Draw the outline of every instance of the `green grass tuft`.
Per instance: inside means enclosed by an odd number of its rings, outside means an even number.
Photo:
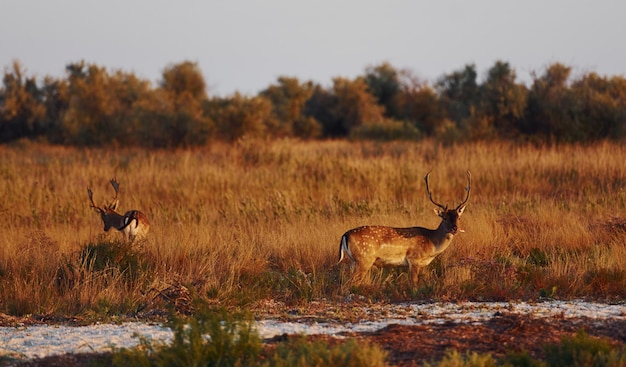
[[[243,366],[250,365],[256,362],[262,348],[262,342],[254,328],[252,317],[246,314],[230,314],[223,309],[214,309],[199,305],[195,316],[187,318],[173,315],[167,325],[175,331],[173,341],[169,344],[154,342],[141,336],[139,347],[130,349],[125,348],[115,351],[113,362],[115,366]]]
[[[387,353],[378,346],[364,343],[359,343],[352,339],[346,342],[331,346],[325,341],[308,341],[303,337],[280,343],[278,346],[275,353],[269,357],[267,362],[262,366],[273,367],[297,367],[320,366],[355,367],[368,367],[387,366],[386,360]]]
[[[583,331],[579,331],[574,337],[564,337],[560,344],[551,344],[545,346],[546,360],[548,366],[558,366],[621,367],[626,366],[626,349],[618,349],[613,347],[605,339],[591,337]]]

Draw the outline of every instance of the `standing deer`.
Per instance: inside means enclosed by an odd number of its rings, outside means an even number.
[[[470,196],[471,176],[469,171],[467,171],[468,184],[466,188],[467,194],[465,200],[454,209],[449,209],[433,200],[428,181],[430,172],[424,177],[427,193],[431,202],[439,208],[434,211],[442,219],[437,229],[429,229],[421,227],[398,228],[383,226],[363,226],[349,230],[342,236],[339,249],[339,264],[347,256],[356,267],[353,280],[358,284],[363,281],[373,265],[390,265],[394,266],[403,265],[408,266],[413,286],[417,285],[419,266],[426,266],[449,246],[455,234],[464,230],[459,229],[458,223]]]
[[[87,188],[89,198],[91,202],[91,206],[99,213],[104,224],[104,231],[108,232],[111,228],[115,228],[123,234],[124,238],[132,243],[136,240],[144,239],[149,230],[150,224],[146,215],[140,211],[136,210],[131,210],[122,215],[116,212],[119,201],[117,198],[119,191],[119,184],[114,177],[110,182],[115,191],[115,196],[110,204],[100,207],[96,206],[93,200],[93,194],[91,188]]]

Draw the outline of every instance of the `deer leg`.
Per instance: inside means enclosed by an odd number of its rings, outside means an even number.
[[[356,263],[356,267],[353,279],[356,284],[360,284],[362,283],[367,279],[369,280],[367,276],[368,276],[370,270],[373,265],[374,262],[363,262],[361,261]]]
[[[411,280],[412,285],[413,287],[417,286],[418,281],[419,277],[419,270],[420,270],[419,266],[414,265],[409,262],[409,273]]]

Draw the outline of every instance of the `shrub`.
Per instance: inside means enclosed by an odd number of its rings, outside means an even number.
[[[131,244],[124,241],[99,241],[101,242],[90,243],[85,246],[78,255],[78,262],[82,268],[91,272],[117,272],[124,274],[124,278],[129,280],[136,279],[141,275],[144,269],[142,262],[136,251],[132,248]]]
[[[370,123],[353,128],[350,133],[350,137],[354,139],[388,141],[397,140],[419,140],[422,136],[421,132],[414,126],[406,122],[390,120],[384,120],[383,122],[377,123]]]
[[[327,342],[321,341],[309,342],[303,337],[279,343],[274,352],[262,359],[262,342],[254,326],[254,319],[248,313],[229,313],[224,309],[213,309],[196,300],[196,306],[199,311],[192,317],[188,318],[172,315],[171,320],[167,325],[174,330],[172,343],[154,342],[144,337],[140,337],[139,346],[131,349],[123,348],[113,351],[113,365],[120,366],[243,366],[256,365],[276,367],[286,366],[385,366],[386,353],[378,347],[367,344],[360,344],[353,340],[330,347]]]
[[[464,355],[455,350],[449,350],[446,354],[442,360],[438,362],[435,366],[440,367],[496,367],[496,362],[490,354],[481,354],[474,352],[469,352]],[[425,366],[431,366],[430,364],[426,363]]]
[[[174,337],[172,343],[168,345],[161,342],[153,342],[146,338],[140,337],[140,347],[132,349],[123,348],[114,353],[113,364],[117,366],[223,366],[250,365],[257,360],[262,347],[261,340],[253,326],[253,319],[245,314],[229,314],[223,309],[212,309],[206,307],[198,307],[199,311],[194,317],[188,318],[172,316],[172,320],[168,324],[174,331]]]
[[[356,343],[355,339],[330,347],[326,341],[319,341],[309,342],[303,337],[289,341],[279,344],[274,355],[269,357],[266,366],[275,367],[291,366],[296,367],[319,366],[341,366],[350,367],[385,366],[387,365],[385,361],[387,353],[374,345]]]
[[[563,337],[560,344],[550,344],[545,346],[546,360],[548,366],[613,366],[617,367],[626,365],[626,350],[622,349],[620,350],[613,348],[606,340],[588,336],[584,331],[580,331],[573,337]]]

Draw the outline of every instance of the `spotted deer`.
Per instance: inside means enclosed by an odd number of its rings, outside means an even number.
[[[470,171],[467,171],[468,184],[466,188],[467,196],[454,210],[434,201],[428,180],[430,173],[429,171],[424,178],[428,197],[433,204],[438,207],[434,212],[441,217],[441,222],[436,229],[429,229],[421,227],[398,228],[383,226],[362,226],[347,231],[341,238],[339,249],[339,264],[346,257],[350,259],[355,269],[353,280],[356,284],[362,283],[373,265],[382,266],[386,265],[397,266],[403,265],[408,267],[412,285],[417,285],[419,267],[426,266],[438,255],[447,249],[456,233],[463,232],[459,227],[459,221],[470,195],[471,179]]]
[[[131,210],[122,215],[116,212],[119,202],[118,198],[119,190],[119,182],[114,178],[109,180],[115,191],[115,196],[111,202],[103,207],[96,206],[93,200],[93,193],[91,188],[87,188],[89,198],[91,202],[91,207],[95,209],[100,215],[104,225],[104,231],[108,232],[112,227],[121,232],[124,238],[132,243],[133,242],[144,239],[150,228],[150,224],[146,215],[140,211],[136,210]]]

